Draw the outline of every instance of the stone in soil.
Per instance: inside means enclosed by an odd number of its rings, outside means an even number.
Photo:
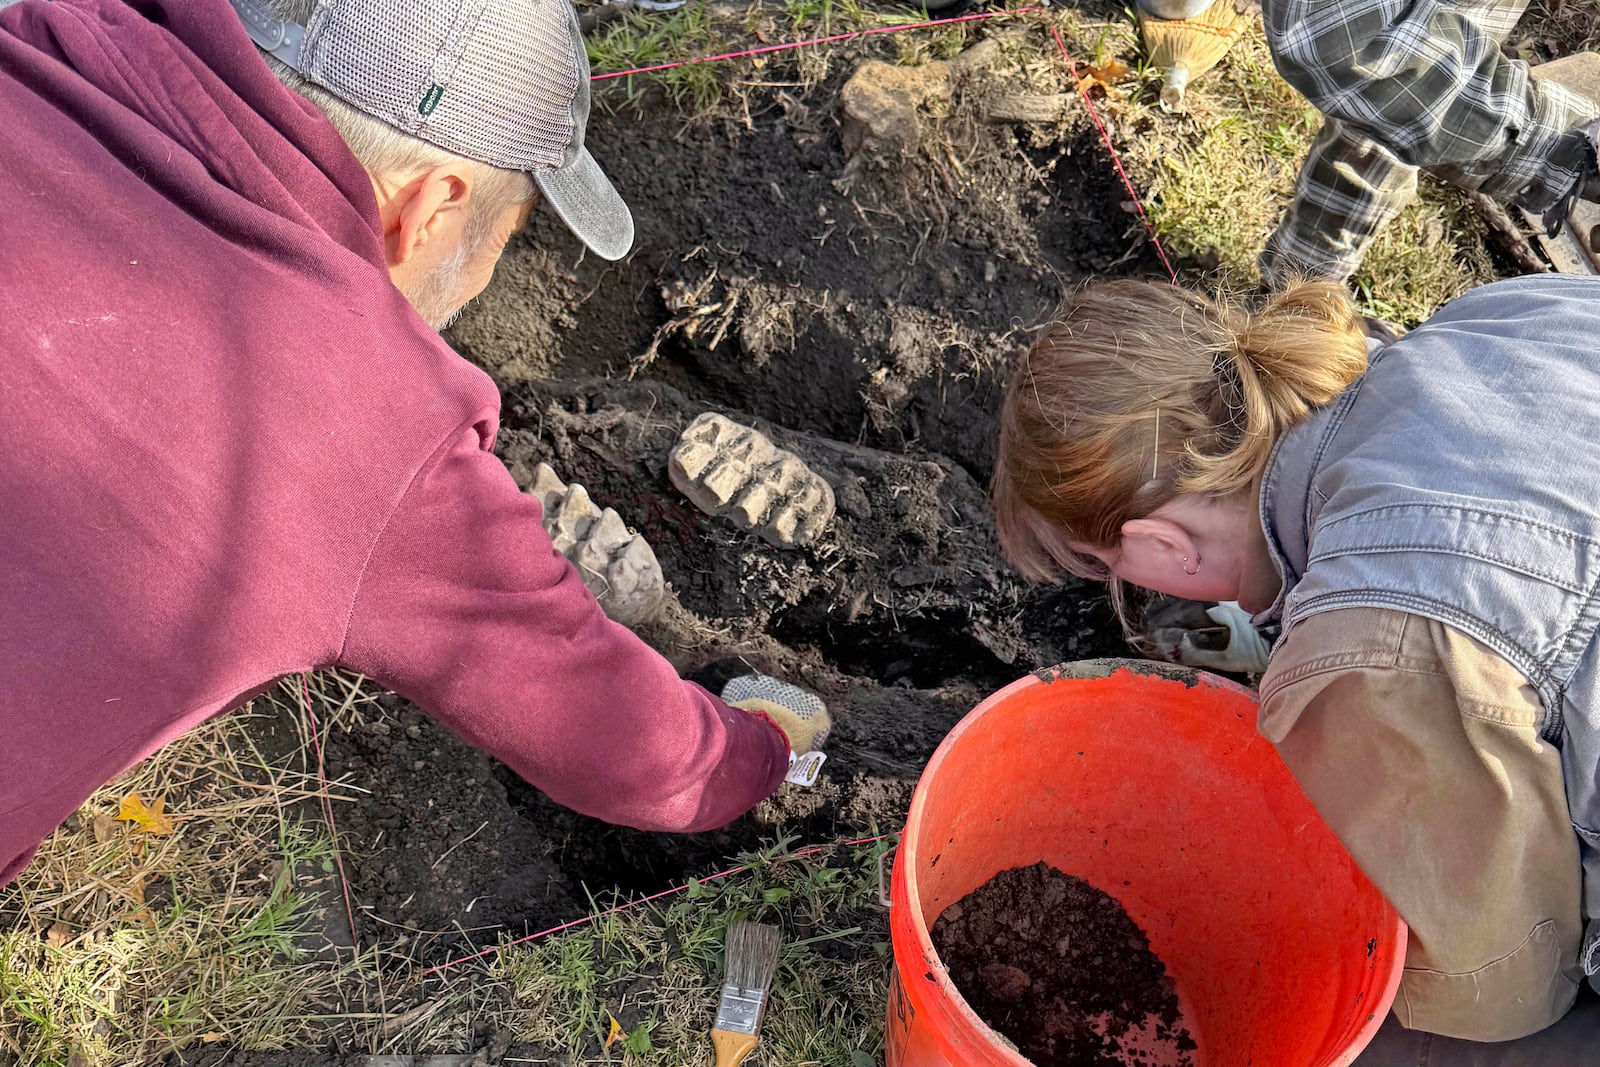
[[[1182,1024],[1175,986],[1143,933],[1115,899],[1082,880],[1043,864],[1003,871],[940,915],[932,934],[935,949],[970,1006],[1038,1067],[1092,1067],[1123,1064],[1192,1067],[1196,1045]]]

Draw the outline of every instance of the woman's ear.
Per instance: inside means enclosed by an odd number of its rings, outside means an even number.
[[[1122,552],[1152,562],[1165,559],[1180,561],[1186,557],[1191,560],[1198,559],[1198,553],[1192,536],[1186,528],[1173,520],[1161,517],[1148,517],[1125,522],[1121,528]]]

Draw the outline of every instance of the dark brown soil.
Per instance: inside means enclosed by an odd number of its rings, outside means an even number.
[[[746,113],[690,122],[647,96],[639,111],[601,93],[587,142],[634,209],[637,251],[621,265],[583,258],[557,219],[541,217],[508,251],[494,284],[447,336],[495,378],[506,397],[499,451],[522,484],[543,460],[647,536],[670,585],[667,614],[641,634],[686,673],[717,657],[739,655],[821,693],[836,716],[829,763],[817,788],[784,790],[723,831],[677,838],[610,827],[559,808],[395,697],[362,729],[330,738],[329,771],[372,794],[337,811],[364,940],[404,935],[417,958],[433,963],[457,950],[569,920],[609,893],[657,890],[731,863],[736,855],[787,835],[809,842],[897,831],[922,765],[950,727],[990,690],[1054,661],[1122,653],[1124,645],[1099,589],[1075,584],[1032,590],[1001,562],[986,497],[1003,369],[1068,284],[1090,272],[1152,273],[1109,160],[1086,125],[1034,130],[974,121],[959,98],[946,123],[970,181],[953,180],[942,152],[885,163],[846,157],[835,116],[837,88],[868,50],[838,53],[829,79],[813,89],[751,89]],[[666,453],[684,425],[709,409],[758,426],[833,484],[839,512],[823,539],[805,550],[783,551],[696,510],[666,479]],[[720,306],[697,326],[684,309]]]
[[[1126,1064],[1191,1065],[1195,1044],[1181,1023],[1177,995],[1160,959],[1151,951],[1147,938],[1115,899],[1084,881],[1042,864],[1003,871],[940,915],[932,933],[933,943],[954,982],[977,1013],[1039,1067],[1093,1067]]]

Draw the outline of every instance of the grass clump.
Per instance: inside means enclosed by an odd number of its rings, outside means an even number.
[[[0,893],[0,1063],[41,1065],[149,1063],[173,1051],[225,1042],[235,1047],[273,1049],[310,1039],[321,1028],[313,1017],[335,1001],[347,967],[313,952],[322,906],[319,890],[333,870],[333,847],[326,831],[295,803],[317,792],[297,742],[265,754],[250,734],[262,715],[246,710],[208,722],[101,790],[43,844],[32,865]],[[122,798],[135,790],[146,798],[162,796],[174,825],[171,835],[142,834],[116,818]]]
[[[887,913],[877,904],[877,866],[889,843],[839,847],[804,856],[789,855],[784,841],[761,853],[740,858],[752,868],[734,877],[693,883],[681,894],[647,906],[604,916],[587,928],[501,953],[495,970],[513,986],[512,1008],[503,1021],[520,1040],[550,1049],[571,1064],[612,1063],[707,1067],[712,1061],[708,1037],[717,1006],[723,971],[723,941],[728,924],[741,918],[771,923],[783,930],[785,942],[760,1039],[763,1063],[844,1065],[880,1062],[888,969]],[[614,1018],[624,1034],[605,1047]]]

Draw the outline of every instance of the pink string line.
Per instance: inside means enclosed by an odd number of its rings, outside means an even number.
[[[787,43],[765,46],[747,50],[672,62],[629,70],[592,75],[591,81],[596,82],[638,74],[654,72],[690,65],[747,57],[795,49],[813,45],[844,41],[872,35],[961,23],[1030,13],[1040,11],[1042,7],[1030,7],[1014,10],[978,13],[914,23],[893,25]]]
[[[504,949],[536,940],[591,923],[649,902],[686,891],[693,884],[718,880],[751,870],[756,864],[749,864],[728,869],[685,884],[655,893],[610,909],[576,919],[550,928],[427,968],[421,973],[431,975],[466,962],[497,953]],[[895,835],[886,834],[877,836],[836,842],[829,844],[813,846],[776,858],[781,861],[812,855],[833,847],[848,847],[879,842]]]
[[[302,692],[306,717],[311,731],[316,754],[319,785],[319,799],[330,831],[334,860],[341,887],[353,951],[359,952],[359,937],[354,917],[349,885],[342,862],[342,857],[326,775],[323,750],[309,692],[308,672],[301,672]]]
[[[1140,198],[1124,167],[1121,159],[1098,112],[1087,90],[1080,85],[1078,91],[1109,153],[1126,189],[1129,194],[1163,264],[1167,270],[1171,281],[1177,283],[1178,275],[1171,263]],[[1053,25],[1049,28],[1068,66],[1070,75],[1078,82],[1077,67],[1065,44],[1059,29]]]

